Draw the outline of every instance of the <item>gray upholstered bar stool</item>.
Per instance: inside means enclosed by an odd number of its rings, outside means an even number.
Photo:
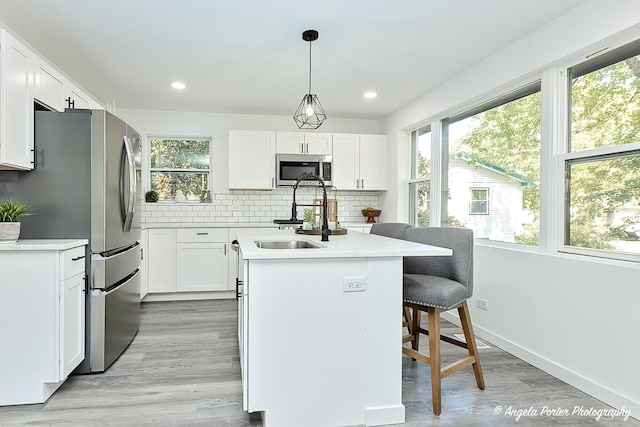
[[[405,240],[453,249],[453,255],[449,257],[404,257],[403,293],[405,312],[412,308],[411,323],[408,329],[410,335],[402,341],[411,343],[411,349],[403,346],[402,353],[429,364],[431,368],[433,411],[438,416],[441,411],[441,379],[463,368],[472,365],[477,385],[482,390],[485,386],[476,344],[466,300],[472,296],[473,286],[473,230],[461,228],[410,228],[405,231]],[[440,333],[440,313],[457,307],[466,341]],[[468,349],[468,356],[441,368],[440,347],[440,340]],[[419,337],[421,333],[429,336],[429,356],[419,351]],[[428,330],[423,329],[420,325],[420,314],[423,310],[428,315]]]
[[[404,239],[406,230],[412,227],[408,224],[404,223],[376,223],[371,226],[370,234],[375,234],[398,239]]]

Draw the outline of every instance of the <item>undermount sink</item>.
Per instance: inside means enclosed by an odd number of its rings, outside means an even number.
[[[270,240],[255,240],[254,242],[258,248],[269,249],[301,249],[318,248],[322,248],[323,246],[315,244],[311,242],[303,240],[280,240],[276,241]]]

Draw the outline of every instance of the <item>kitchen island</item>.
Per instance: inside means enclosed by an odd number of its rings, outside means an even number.
[[[402,313],[402,256],[448,256],[451,250],[357,232],[331,237],[329,242],[320,242],[320,236],[297,235],[291,230],[276,230],[258,235],[250,230],[238,231],[240,269],[239,306],[239,333],[243,379],[243,408],[250,412],[262,411],[264,425],[270,427],[301,425],[310,426],[378,425],[404,423],[405,409],[402,403],[401,319]],[[297,249],[292,246],[312,246]]]

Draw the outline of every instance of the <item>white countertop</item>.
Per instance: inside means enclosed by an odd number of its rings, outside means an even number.
[[[142,229],[161,228],[271,228],[278,229],[278,225],[271,222],[249,223],[234,223],[196,222],[146,222],[142,224]],[[340,223],[340,227],[352,227],[369,226],[373,224],[363,221],[361,222],[350,222]]]
[[[321,242],[321,235],[309,235],[295,234],[294,230],[276,230],[272,232],[255,234],[251,229],[237,231],[237,237],[244,259],[301,259],[334,258],[392,257],[407,256],[449,256],[453,252],[449,249],[427,245],[365,233],[350,231],[345,235],[329,236],[329,242]],[[323,246],[319,248],[295,249],[265,249],[257,247],[253,240],[298,240],[309,241]]]
[[[0,244],[0,251],[48,251],[65,250],[89,244],[87,239],[20,239],[14,243],[4,243]]]

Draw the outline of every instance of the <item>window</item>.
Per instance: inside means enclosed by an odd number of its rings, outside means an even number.
[[[428,227],[430,224],[430,202],[431,166],[430,162],[431,156],[431,131],[430,127],[425,127],[411,132],[411,178],[409,182],[410,222],[413,226],[420,227]]]
[[[540,193],[539,183],[540,177],[541,102],[540,82],[536,82],[443,120],[443,148],[449,159],[444,159],[448,170],[444,173],[449,197],[442,201],[442,225],[473,228],[475,237],[497,241],[535,245],[539,245]],[[494,199],[489,210],[489,195]]]
[[[470,193],[471,199],[469,207],[469,214],[473,215],[477,215],[482,214],[484,215],[489,213],[489,201],[488,197],[489,189],[487,188],[471,188]]]
[[[178,189],[182,191],[188,200],[203,200],[210,188],[210,158],[211,140],[204,138],[168,138],[150,138],[150,177],[151,189],[158,191],[160,200],[173,200]]]
[[[624,258],[613,254],[640,254],[640,142],[640,41],[606,53],[569,69],[570,125],[568,151],[562,158],[565,172],[564,249],[571,252],[582,252],[576,248],[588,249],[587,253],[609,257]]]

